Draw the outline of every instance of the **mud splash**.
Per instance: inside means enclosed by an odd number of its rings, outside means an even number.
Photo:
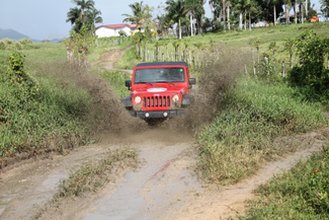
[[[132,117],[129,114],[125,109],[120,100],[114,93],[106,81],[92,72],[89,68],[63,62],[64,63],[52,63],[39,67],[38,72],[44,72],[57,78],[62,87],[73,83],[78,87],[87,91],[90,95],[92,99],[92,102],[86,119],[89,126],[94,133],[111,132],[125,132],[138,129],[146,129],[146,124],[142,121]]]
[[[197,129],[210,122],[221,110],[223,108],[222,103],[226,93],[234,86],[237,79],[241,76],[244,71],[245,65],[249,63],[250,58],[249,53],[243,50],[238,50],[230,48],[224,45],[220,45],[207,51],[202,59],[204,62],[202,66],[197,70],[200,74],[195,91],[193,91],[193,101],[191,106],[186,109],[186,113],[183,117],[168,121],[165,126],[170,127],[176,127],[182,129]]]

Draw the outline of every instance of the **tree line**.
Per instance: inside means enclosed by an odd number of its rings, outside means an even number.
[[[168,35],[170,31],[175,34],[180,39],[184,36],[192,36],[204,33],[210,31],[214,32],[234,29],[247,30],[252,28],[252,24],[262,20],[268,24],[277,25],[278,21],[281,23],[302,23],[311,17],[317,15],[310,0],[167,0],[162,8],[163,13],[159,14],[152,21],[152,11],[150,6],[146,5],[141,1],[129,5],[132,11],[132,15],[123,15],[127,17],[122,21],[134,23],[140,28],[148,29],[152,28],[156,30],[159,36],[164,36]],[[322,0],[322,6],[321,10],[324,15],[328,15],[328,0]],[[204,9],[207,5],[211,8],[212,18],[205,18],[205,11]]]

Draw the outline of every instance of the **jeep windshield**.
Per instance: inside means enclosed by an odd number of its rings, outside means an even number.
[[[140,69],[136,70],[135,74],[135,78],[134,82],[137,84],[148,83],[152,83],[173,82],[184,82],[184,69],[182,68],[153,68],[151,69]]]

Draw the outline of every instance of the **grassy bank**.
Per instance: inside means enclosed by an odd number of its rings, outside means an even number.
[[[66,59],[62,44],[36,44],[36,47],[27,47],[20,50],[25,56],[25,58],[14,57],[11,64],[9,58],[14,51],[10,49],[0,51],[0,62],[1,66],[0,71],[0,150],[1,166],[5,166],[8,158],[27,158],[33,155],[45,152],[54,151],[63,152],[65,148],[71,148],[85,143],[89,140],[88,127],[85,119],[89,111],[91,100],[90,95],[84,90],[69,82],[64,84],[59,82],[48,72],[40,72],[39,66],[51,65],[55,62]]]
[[[125,81],[130,79],[130,74],[123,72],[117,71],[113,71],[103,70],[101,74],[102,77],[107,81],[117,97],[123,98],[124,97],[129,96],[129,91],[125,85]]]
[[[242,219],[329,219],[329,148],[327,147],[326,149],[314,156],[309,160],[305,162],[300,162],[295,168],[273,180],[269,183],[260,187],[257,191],[258,198],[254,201],[250,202],[249,208],[245,216],[239,218]]]
[[[254,173],[261,165],[266,160],[293,149],[288,149],[283,146],[277,146],[273,144],[276,137],[289,134],[303,132],[327,125],[328,121],[322,112],[319,105],[307,103],[297,96],[295,90],[282,83],[270,84],[266,84],[262,82],[249,79],[245,79],[239,81],[234,89],[227,94],[222,104],[221,112],[208,127],[202,130],[197,139],[200,145],[199,167],[204,177],[210,181],[220,184],[229,184],[234,183]]]

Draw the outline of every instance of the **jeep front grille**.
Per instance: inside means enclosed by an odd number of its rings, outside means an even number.
[[[145,108],[163,107],[170,107],[171,105],[171,97],[169,96],[147,96],[149,97],[144,97],[143,104]]]

